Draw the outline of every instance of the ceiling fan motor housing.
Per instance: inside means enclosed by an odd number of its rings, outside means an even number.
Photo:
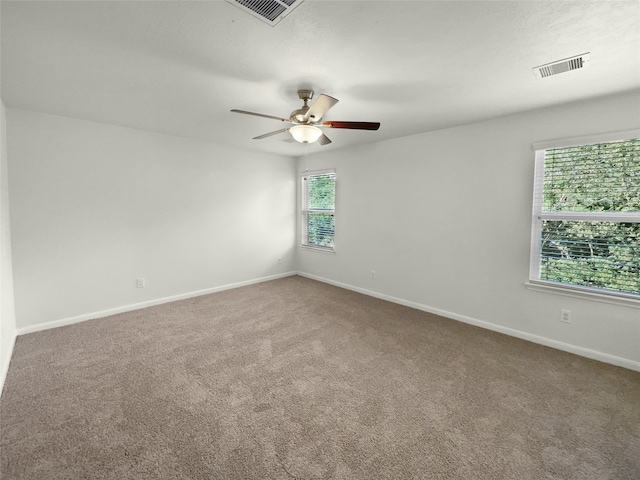
[[[312,99],[314,94],[313,90],[306,90],[298,90],[298,97],[304,101],[304,105],[300,109],[294,110],[291,114],[290,119],[297,123],[308,123],[304,121],[307,111],[309,110],[308,101]]]
[[[309,109],[310,108],[306,105],[301,108],[293,111],[290,118],[293,122],[298,123],[304,123],[304,119],[306,114]]]

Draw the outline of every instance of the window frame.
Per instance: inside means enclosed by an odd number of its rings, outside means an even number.
[[[568,138],[534,143],[533,148],[535,155],[535,166],[533,186],[532,222],[531,237],[529,279],[526,283],[527,287],[533,290],[594,300],[628,306],[640,307],[640,294],[627,293],[541,279],[540,245],[542,233],[542,224],[544,220],[591,221],[626,223],[640,223],[640,212],[557,212],[543,211],[544,181],[544,167],[546,151],[551,149],[607,143],[640,138],[640,128],[626,131],[613,132],[602,134]]]
[[[326,253],[335,253],[335,221],[337,182],[336,169],[330,168],[321,170],[305,171],[300,174],[300,189],[301,187],[300,202],[300,247]],[[313,209],[309,208],[308,195],[307,178],[311,176],[321,176],[331,174],[334,176],[334,209]],[[308,223],[309,213],[328,213],[334,217],[333,246],[325,246],[313,244],[309,244],[308,237]]]

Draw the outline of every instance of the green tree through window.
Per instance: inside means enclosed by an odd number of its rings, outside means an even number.
[[[541,150],[537,151],[536,197],[534,201],[534,233],[537,237],[532,252],[532,279],[625,294],[640,295],[640,139],[636,139]]]
[[[335,173],[331,171],[304,174],[302,178],[302,245],[332,250],[334,249],[335,222]]]

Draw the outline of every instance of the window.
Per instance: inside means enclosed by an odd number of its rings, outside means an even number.
[[[333,170],[318,172],[307,172],[302,175],[301,224],[301,245],[329,251],[334,251],[335,217],[335,174]]]
[[[594,293],[640,300],[640,130],[603,136],[561,141],[550,145],[536,146],[536,169],[534,191],[530,281],[536,283]]]

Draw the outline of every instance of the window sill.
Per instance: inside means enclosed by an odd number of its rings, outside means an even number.
[[[306,250],[310,250],[322,253],[331,254],[335,254],[335,248],[319,247],[301,244],[300,247]]]
[[[530,281],[524,282],[528,289],[535,291],[560,295],[613,304],[634,308],[640,308],[640,299],[636,299],[629,296],[610,294],[597,293],[577,288],[567,287],[554,284]]]

